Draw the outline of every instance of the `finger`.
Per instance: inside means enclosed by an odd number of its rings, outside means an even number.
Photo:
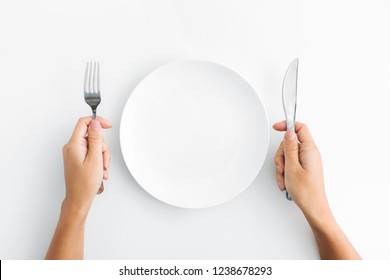
[[[84,138],[88,131],[88,126],[90,122],[92,119],[92,117],[82,117],[77,122],[72,135],[70,141],[82,138]]]
[[[112,127],[112,124],[107,120],[99,116],[97,116],[96,119],[99,120],[100,124],[101,124],[102,128],[107,129]]]
[[[299,157],[299,147],[298,143],[297,134],[293,131],[287,131],[285,134],[283,141],[283,148],[286,168],[293,168],[299,166],[300,166]]]
[[[107,143],[106,143],[103,138],[102,148],[103,158],[103,168],[104,170],[108,170],[110,162],[110,152]]]
[[[99,120],[92,120],[89,125],[88,128],[88,138],[87,136],[88,144],[88,151],[86,159],[88,162],[88,160],[95,163],[99,163],[103,165],[102,163],[103,159],[102,152],[103,141],[102,134],[102,127]]]
[[[109,171],[105,170],[103,172],[103,179],[106,180],[108,179],[108,172]]]
[[[86,117],[83,117],[79,119],[75,127],[72,135],[70,141],[82,138],[84,138],[88,131],[88,127],[91,121],[92,121],[92,117],[90,116]],[[98,116],[97,119],[100,123],[102,128],[110,128],[112,127],[111,123],[106,120],[105,119]]]
[[[275,129],[277,131],[286,131],[287,129],[286,121],[281,121],[279,122],[278,122],[273,125],[273,129]]]
[[[279,167],[283,172],[284,168],[284,157],[283,142],[281,142],[275,154],[274,161],[277,168]]]
[[[276,167],[276,179],[278,186],[281,191],[285,190],[284,177],[284,159],[283,142],[281,142],[275,154],[275,155],[274,159]]]
[[[284,174],[278,173],[277,171],[276,175],[276,179],[278,186],[280,190],[281,191],[287,190],[286,189],[284,181]]]
[[[314,141],[308,128],[307,125],[302,123],[296,122],[295,130],[297,134],[298,139],[300,143],[314,143]]]
[[[314,142],[310,132],[306,124],[298,122],[295,122],[295,131],[298,137],[299,142],[303,143]],[[280,121],[282,122],[275,123],[273,126],[274,129],[278,131],[286,131],[287,129],[286,121]]]

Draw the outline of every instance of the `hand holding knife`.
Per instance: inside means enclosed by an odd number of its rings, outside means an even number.
[[[295,119],[296,115],[297,95],[297,83],[298,69],[299,59],[295,58],[289,65],[284,78],[283,83],[282,98],[284,109],[286,121],[287,129],[295,132]],[[286,198],[291,201],[292,199],[287,190],[286,191]]]

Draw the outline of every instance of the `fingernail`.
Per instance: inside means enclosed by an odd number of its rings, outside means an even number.
[[[91,129],[97,130],[101,129],[101,125],[99,121],[97,120],[93,120],[89,123],[91,124],[89,125]]]
[[[279,181],[277,181],[278,186],[281,192],[282,190],[283,192],[284,186],[283,182]]]
[[[285,134],[285,139],[288,140],[292,140],[296,139],[296,133],[293,131],[287,131]]]

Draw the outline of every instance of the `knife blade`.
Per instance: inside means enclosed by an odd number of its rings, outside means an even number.
[[[295,119],[296,115],[297,95],[297,82],[298,72],[299,58],[294,58],[296,59],[292,60],[288,67],[283,81],[282,98],[285,116],[286,120],[287,130],[295,131]],[[291,201],[292,199],[287,190],[286,191],[286,198]]]
[[[282,96],[285,115],[287,125],[287,129],[290,130],[295,131],[295,118],[296,114],[297,96],[297,85],[298,69],[299,59],[295,58],[289,65],[284,78],[283,83],[283,87]]]

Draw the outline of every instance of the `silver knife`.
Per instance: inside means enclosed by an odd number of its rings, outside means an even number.
[[[299,59],[295,58],[289,65],[285,74],[283,82],[282,98],[287,126],[287,130],[295,131],[295,119],[296,115],[297,95],[297,85],[298,69]],[[287,190],[286,191],[286,198],[291,201],[292,200]]]

